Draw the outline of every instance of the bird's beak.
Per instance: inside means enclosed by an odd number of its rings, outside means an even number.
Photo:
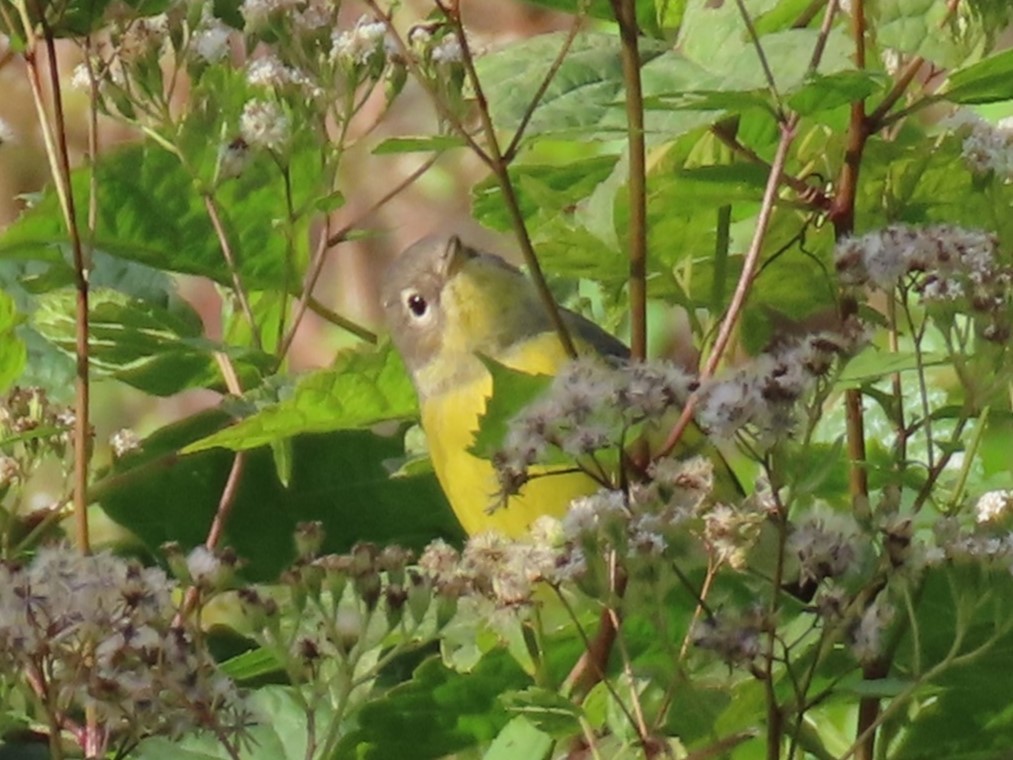
[[[466,262],[474,258],[477,254],[474,250],[464,244],[457,235],[452,235],[448,241],[441,262],[441,269],[443,276],[445,282],[454,276]]]

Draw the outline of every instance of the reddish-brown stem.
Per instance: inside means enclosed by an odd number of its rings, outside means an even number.
[[[781,127],[781,136],[770,171],[754,233],[732,300],[726,312],[707,362],[700,374],[701,381],[713,376],[728,347],[759,265],[763,242],[771,219],[784,166],[787,159],[788,151],[794,139],[798,119],[793,114]],[[695,397],[691,397],[687,402],[676,424],[670,433],[657,457],[663,457],[673,450],[691,422],[695,408]]]
[[[63,214],[70,238],[74,268],[74,279],[76,295],[75,328],[76,375],[75,382],[75,424],[73,436],[74,458],[74,493],[75,537],[78,548],[84,553],[90,553],[90,541],[87,514],[87,490],[91,443],[89,361],[89,269],[80,234],[71,179],[71,170],[54,35],[46,22],[44,9],[39,8],[38,12],[45,45],[52,98],[55,145],[54,182],[62,188]],[[31,48],[24,56],[29,69],[29,77],[41,119],[45,117],[44,101],[37,61]],[[41,128],[48,131],[48,124],[40,124]]]
[[[628,243],[631,340],[630,349],[632,358],[637,361],[646,358],[647,331],[646,306],[647,223],[646,218],[646,154],[644,134],[644,112],[638,43],[638,28],[634,0],[611,0],[613,14],[618,25],[621,44],[621,57],[625,95],[629,165],[628,175],[629,213],[629,234]]]
[[[216,549],[220,543],[235,501],[245,464],[246,452],[239,451],[235,453],[232,465],[204,544],[210,551]],[[195,586],[190,586],[187,590],[182,604],[174,619],[174,625],[180,625],[186,617],[195,607],[199,599],[199,589]]]

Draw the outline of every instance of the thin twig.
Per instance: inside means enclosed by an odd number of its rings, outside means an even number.
[[[204,194],[205,206],[219,242],[220,248],[229,270],[234,292],[244,315],[249,324],[253,341],[257,349],[263,349],[258,325],[241,279],[235,257],[216,202],[211,194]]]
[[[245,464],[247,451],[237,451],[234,456],[232,465],[204,544],[206,548],[213,551],[219,545],[232,510]],[[193,611],[199,601],[200,591],[197,586],[192,585],[187,588],[182,604],[176,614],[173,625],[180,625],[185,618]]]
[[[500,148],[499,141],[480,79],[475,68],[474,59],[462,22],[457,3],[450,7],[437,3],[450,23],[462,51],[462,62],[469,81],[474,92],[492,170],[498,183],[529,273],[552,325],[566,354],[573,359],[577,356],[576,348],[567,326],[563,320],[562,313],[547,283],[528,231],[513,182],[508,171],[509,162]]]
[[[54,35],[46,20],[44,8],[36,8],[43,35],[47,57],[54,120],[51,126],[46,112],[35,50],[38,42],[26,6],[18,3],[28,47],[24,55],[34,100],[49,159],[51,171],[70,240],[74,265],[74,277],[76,296],[75,325],[75,355],[76,359],[74,449],[74,495],[75,537],[78,548],[84,553],[90,553],[90,541],[87,514],[87,490],[91,443],[89,364],[89,267],[80,235],[71,180],[71,170]]]
[[[744,305],[759,264],[763,243],[771,220],[784,165],[787,159],[788,151],[794,139],[798,120],[797,116],[793,115],[781,127],[781,137],[772,163],[750,247],[747,252],[740,277],[707,362],[700,375],[700,381],[708,379],[714,374],[727,349]],[[672,451],[691,422],[695,408],[696,396],[689,399],[683,409],[679,419],[666,440],[658,456],[663,457]]]
[[[503,157],[506,162],[510,162],[515,158],[530,120],[552,82],[556,76],[570,50],[581,27],[583,20],[581,16],[577,15],[557,55],[539,86],[533,95],[522,117],[510,143],[503,153]]]
[[[351,333],[366,342],[373,344],[378,343],[378,337],[375,333],[353,321],[339,314],[322,303],[311,295],[307,300],[308,309],[319,317],[332,324]]]

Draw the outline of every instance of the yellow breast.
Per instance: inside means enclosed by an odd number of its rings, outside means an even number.
[[[497,503],[499,483],[491,462],[468,453],[474,439],[480,417],[492,392],[492,378],[486,370],[475,379],[456,386],[452,389],[425,399],[422,409],[422,424],[427,436],[431,456],[436,474],[460,522],[469,535],[494,529],[514,538],[525,533],[536,518],[544,514],[561,516],[574,498],[594,492],[598,488],[594,480],[582,473],[551,474],[534,479],[508,500],[506,506],[490,511]],[[545,333],[524,341],[522,345],[496,358],[507,366],[532,374],[554,375],[568,359],[555,333]]]

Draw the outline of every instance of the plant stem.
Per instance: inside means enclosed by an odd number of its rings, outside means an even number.
[[[219,245],[229,270],[234,292],[239,303],[241,310],[249,325],[253,342],[257,349],[263,349],[258,326],[244,286],[240,277],[236,260],[216,202],[212,194],[206,192],[204,196],[205,207],[219,241]]]
[[[781,181],[781,177],[789,149],[794,139],[798,118],[792,114],[781,126],[781,136],[770,171],[754,233],[732,300],[726,312],[707,362],[700,374],[701,382],[713,376],[729,344],[759,265],[762,246],[769,226]],[[684,407],[679,419],[670,433],[657,457],[664,457],[672,451],[691,422],[696,402],[692,396]]]
[[[647,225],[646,214],[646,153],[644,133],[644,113],[635,0],[611,0],[613,14],[618,25],[621,44],[621,57],[625,95],[628,151],[629,155],[628,181],[630,214],[628,243],[631,340],[630,348],[632,360],[646,359],[647,337],[646,304]]]

